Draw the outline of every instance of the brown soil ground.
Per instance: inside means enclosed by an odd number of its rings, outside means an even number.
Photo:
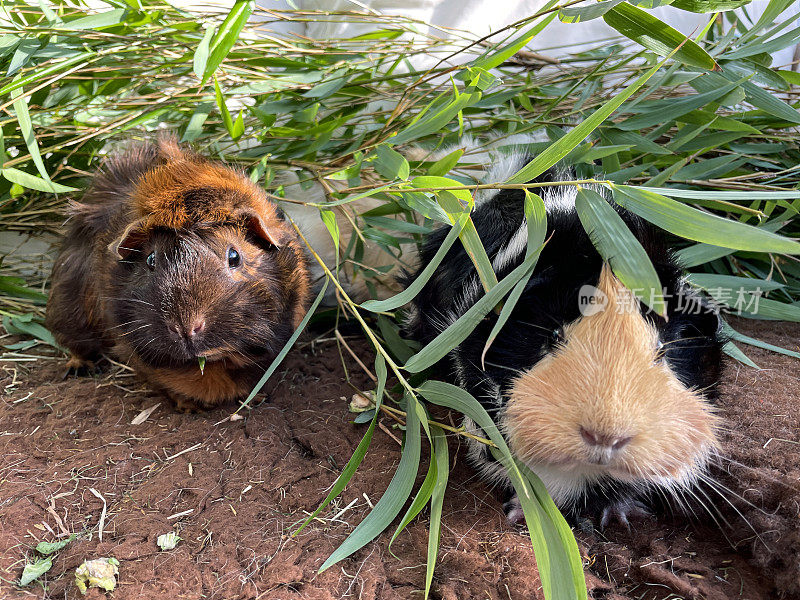
[[[289,536],[294,526],[319,504],[366,429],[353,423],[345,399],[353,395],[335,344],[321,343],[294,350],[270,385],[263,401],[239,421],[226,420],[232,408],[191,415],[180,414],[119,368],[95,378],[60,380],[64,359],[0,363],[3,390],[0,412],[0,598],[77,598],[73,570],[85,559],[114,555],[121,563],[116,599],[238,599],[421,598],[427,539],[427,516],[409,526],[389,551],[387,535],[320,575],[316,570],[382,495],[399,460],[399,443],[383,430],[378,430],[362,467],[336,504],[297,537]],[[577,532],[591,596],[597,599],[739,598],[744,599],[800,598],[800,432],[795,404],[800,396],[800,364],[794,359],[750,348],[746,351],[764,370],[727,364],[720,406],[729,428],[723,433],[725,458],[714,476],[730,491],[720,495],[708,491],[713,518],[698,508],[695,515],[637,521],[632,533],[618,527]],[[521,599],[542,597],[527,535],[507,525],[494,492],[474,477],[452,439],[454,469],[445,501],[440,557],[434,583],[433,598]],[[44,582],[22,589],[13,585],[35,543],[74,532],[81,536],[58,555]],[[740,323],[740,330],[797,350],[800,326],[781,323]],[[161,552],[156,545],[157,535],[176,530],[184,540],[173,551]],[[344,359],[354,386],[369,390],[370,382],[350,357]],[[133,417],[158,402],[162,403],[142,425],[130,425]],[[108,503],[101,542],[98,525],[104,503],[90,490],[94,489]],[[101,598],[99,590],[91,590],[86,598]]]

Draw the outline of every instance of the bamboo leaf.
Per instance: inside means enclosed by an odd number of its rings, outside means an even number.
[[[376,148],[376,156],[373,163],[375,170],[384,178],[390,180],[400,179],[404,180],[408,178],[410,171],[409,163],[406,158],[386,145],[382,144]]]
[[[49,184],[52,184],[51,180],[44,165],[39,149],[38,143],[34,132],[26,98],[24,97],[22,88],[18,88],[11,93],[12,98],[16,98],[13,104],[14,109],[20,131],[33,161],[43,180]]]
[[[661,56],[669,56],[673,54],[675,59],[686,64],[710,70],[717,70],[718,66],[712,57],[692,40],[659,19],[639,8],[627,3],[622,3],[610,9],[603,17],[606,23],[623,35]]]
[[[692,268],[731,254],[736,251],[729,248],[724,248],[708,244],[704,244],[700,243],[689,246],[676,252],[676,257],[680,265],[685,268]]]
[[[644,303],[661,316],[666,315],[666,306],[662,293],[661,283],[649,257],[643,247],[631,232],[618,213],[594,190],[581,187],[578,191],[576,201],[576,210],[583,226],[604,261],[608,262],[617,278],[627,287]]]
[[[473,263],[475,267],[482,285],[487,291],[496,285],[497,281],[493,268],[472,220],[469,216],[459,236],[467,254]],[[440,206],[446,212],[451,223],[455,223],[459,215],[472,210],[474,202],[471,194],[467,189],[461,190],[442,190],[438,192],[437,199]],[[411,183],[415,188],[430,188],[456,186],[461,185],[456,181],[445,177],[421,176],[413,179]]]
[[[64,193],[77,191],[77,188],[70,187],[45,180],[14,168],[0,168],[0,172],[6,180],[20,185],[26,188],[49,193]]]
[[[7,69],[6,75],[11,76],[27,65],[40,48],[41,44],[38,39],[32,38],[24,38],[18,42],[16,49]]]
[[[539,255],[543,247],[547,229],[546,208],[543,199],[538,195],[525,189],[524,209],[525,221],[527,228],[527,242],[525,258],[529,258],[534,254]],[[481,354],[481,364],[483,368],[486,354],[499,333],[507,321],[520,298],[527,283],[527,279],[522,279],[515,286],[503,306],[496,322],[488,337]],[[531,268],[535,269],[536,261]]]
[[[451,228],[435,255],[413,282],[401,292],[394,296],[384,300],[369,300],[362,303],[361,307],[372,312],[384,312],[394,310],[408,303],[416,297],[431,277],[449,250],[458,238],[469,215],[463,214]]]
[[[544,488],[533,473],[523,475],[508,446],[491,418],[485,410],[468,392],[450,384],[437,381],[426,381],[417,391],[429,402],[458,411],[474,421],[497,447],[496,458],[506,469],[522,505],[529,533],[533,546],[545,597],[550,600],[587,599],[587,593],[582,563],[574,537],[570,540],[563,537],[565,532],[571,531],[559,512],[543,506],[530,481],[536,482],[536,489],[540,491]]]
[[[302,333],[323,299],[328,286],[328,280],[326,279],[319,293],[295,331],[269,366],[259,381],[237,410],[237,412],[249,404],[252,399],[257,395],[284,359]]]
[[[204,78],[210,50],[211,41],[217,28],[208,26],[202,39],[195,50],[193,58],[193,71],[198,78],[202,81]]]
[[[216,102],[222,118],[223,123],[228,133],[234,141],[237,139],[243,134],[243,125],[241,128],[234,124],[217,79],[215,77],[214,83]]]
[[[756,347],[800,359],[800,352],[793,351],[779,346],[773,345],[740,333],[732,328],[729,323],[723,321],[723,334],[732,340],[737,341]]]
[[[722,247],[759,252],[771,252],[791,254],[800,254],[800,243],[760,228],[753,227],[737,221],[733,221],[707,212],[701,211],[656,193],[629,186],[612,184],[614,199],[620,205],[661,228],[681,237]]]
[[[549,494],[540,478],[521,461],[515,458],[515,463],[531,488],[534,495],[547,518],[543,520],[547,534],[547,543],[549,548],[558,548],[563,554],[558,561],[553,561],[554,581],[559,582],[570,581],[578,598],[586,598],[585,580],[580,552],[574,534]],[[568,597],[568,592],[561,595]]]
[[[749,81],[741,83],[741,89],[747,101],[769,114],[792,123],[800,123],[800,112],[767,91]],[[718,89],[732,81],[737,81],[741,78],[737,74],[727,72],[723,69],[722,73],[705,73],[703,77],[692,79],[690,83],[694,88],[701,92],[706,92]]]
[[[441,130],[455,118],[457,114],[465,108],[474,104],[483,97],[481,92],[477,91],[469,93],[462,93],[439,109],[407,127],[385,142],[390,145],[403,144]]]
[[[409,523],[419,514],[428,503],[431,498],[438,476],[436,458],[432,447],[432,451],[428,470],[425,478],[419,488],[415,497],[392,536],[389,543],[390,551],[392,544]]]
[[[12,297],[23,298],[28,298],[38,305],[44,305],[47,300],[47,295],[39,291],[25,286],[25,281],[23,278],[4,276],[0,276],[0,292]]]
[[[212,102],[203,102],[198,105],[188,123],[181,138],[181,142],[191,142],[198,138],[202,132],[203,126],[214,105]]]
[[[399,325],[394,321],[390,321],[385,315],[378,315],[377,319],[380,332],[383,339],[390,352],[397,358],[399,362],[404,362],[414,354],[414,350],[411,345],[418,346],[412,341],[403,339],[399,333]]]
[[[340,237],[340,231],[333,211],[329,210],[320,210],[320,216],[328,231],[334,243],[337,259],[337,263],[338,265],[338,260]]]
[[[766,53],[771,54],[789,46],[794,45],[800,40],[800,27],[770,40],[757,39],[740,47],[733,51],[725,53],[725,59],[730,60],[744,58]]]
[[[523,48],[555,18],[555,13],[540,18],[533,26],[502,48],[494,50],[470,63],[470,67],[483,69],[488,71],[500,65]],[[549,0],[538,12],[543,12],[551,8],[557,4],[558,0]]]
[[[719,12],[732,10],[748,4],[753,0],[673,0],[670,5],[681,10],[699,13],[706,13]]]
[[[559,20],[564,23],[578,23],[596,19],[601,17],[615,6],[625,0],[603,0],[596,3],[585,6],[569,6],[563,7],[559,10],[558,15]]]
[[[0,88],[0,96],[7,94],[7,93],[20,88],[32,82],[37,82],[46,78],[60,71],[68,69],[79,63],[87,60],[98,55],[93,51],[89,51],[76,55],[68,59],[41,70],[37,70],[30,74],[15,80],[8,84]]]
[[[776,281],[760,279],[756,278],[712,273],[691,273],[686,276],[687,281],[692,284],[703,289],[718,288],[723,288],[751,291],[759,291],[764,292],[784,288],[786,285]]]
[[[777,190],[763,191],[749,190],[740,192],[734,191],[702,190],[693,190],[673,188],[661,188],[641,186],[637,186],[637,189],[652,193],[675,198],[680,198],[692,200],[748,201],[761,200],[795,199],[800,198],[800,190]]]
[[[345,540],[320,567],[319,572],[322,572],[353,553],[377,537],[395,518],[411,493],[419,466],[421,449],[420,422],[413,404],[418,401],[407,394],[406,398],[408,406],[406,421],[405,440],[398,467],[386,491],[370,512]]]
[[[738,361],[746,365],[756,369],[761,370],[761,368],[754,362],[737,346],[733,342],[729,341],[723,345],[723,352]]]
[[[445,175],[456,166],[460,158],[464,154],[464,149],[457,149],[437,161],[428,168],[428,175],[433,176],[441,176]]]
[[[530,277],[538,255],[532,254],[481,298],[460,317],[419,352],[406,362],[404,368],[408,371],[414,373],[424,370],[436,363],[455,347],[470,335],[477,325],[502,299],[519,280]]]
[[[433,445],[433,454],[436,464],[436,480],[432,494],[431,501],[425,587],[425,600],[429,597],[436,562],[439,548],[443,503],[448,480],[449,470],[449,453],[447,439],[444,432],[441,428],[431,425],[431,429]]]
[[[739,289],[721,286],[706,288],[707,293],[718,303],[728,307],[738,316],[749,317],[754,317],[795,322],[800,322],[800,305],[788,304],[762,297],[760,293],[751,293],[744,289]]]
[[[742,80],[734,81],[708,92],[676,99],[672,99],[659,105],[652,110],[629,118],[615,125],[620,129],[624,131],[638,130],[667,122],[680,117],[688,113],[705,106],[715,101],[741,85]]]
[[[319,84],[304,92],[303,96],[307,98],[326,98],[331,96],[337,92],[347,84],[349,79],[347,70],[344,69],[330,74],[326,81]]]
[[[20,334],[30,336],[54,347],[63,349],[56,342],[51,332],[38,322],[35,321],[31,313],[15,316],[4,316],[2,319],[3,326],[7,333],[12,334]]]
[[[237,40],[243,28],[252,13],[254,4],[253,0],[236,0],[226,18],[220,26],[210,44],[209,53],[201,83],[205,83],[208,79],[217,69],[225,59]]]
[[[419,176],[412,179],[411,184],[414,188],[422,189],[433,188],[440,188],[458,186],[463,186],[460,182],[453,179],[439,176]],[[471,192],[465,188],[460,190],[446,190],[458,199],[463,205],[459,208],[457,207],[450,211],[451,213],[460,212],[470,209],[473,202]]]
[[[115,9],[63,22],[61,26],[63,29],[73,30],[100,29],[120,24],[123,21],[127,11],[126,9]]]
[[[354,202],[358,200],[378,194],[386,189],[394,187],[395,183],[391,182],[383,185],[345,198],[321,204],[315,203],[308,203],[309,206],[332,208],[338,206]]]
[[[487,292],[497,285],[497,278],[474,223],[471,218],[468,218],[463,228],[459,237],[466,252],[475,267],[482,286]],[[457,201],[454,196],[448,206],[447,198],[453,195],[447,191],[441,191],[438,197],[441,205],[450,215],[452,220],[456,218],[456,213],[450,211],[455,208]]]

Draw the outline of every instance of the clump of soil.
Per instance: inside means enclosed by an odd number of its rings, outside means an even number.
[[[166,400],[148,392],[128,373],[117,368],[98,377],[61,380],[64,360],[4,363],[0,375],[4,389],[0,409],[0,595],[4,598],[78,598],[73,572],[86,559],[113,556],[120,561],[116,600],[198,598],[253,599],[416,598],[423,587],[427,541],[426,516],[408,526],[389,550],[387,534],[321,575],[317,569],[369,510],[387,487],[399,459],[399,445],[391,435],[391,421],[377,431],[365,461],[339,500],[295,538],[290,533],[322,500],[364,433],[364,426],[354,424],[346,404],[356,389],[371,389],[370,381],[351,357],[342,358],[335,344],[308,344],[292,353],[267,388],[263,401],[240,420],[228,420],[232,407],[201,414],[178,414]],[[746,350],[764,371],[727,363],[719,408],[726,421],[722,465],[714,472],[722,493],[706,490],[708,511],[694,505],[694,514],[638,521],[631,532],[619,527],[577,532],[591,596],[598,599],[739,598],[753,600],[800,597],[800,434],[795,403],[800,395],[798,360],[750,348]],[[526,534],[507,525],[496,495],[466,466],[453,438],[454,465],[444,509],[441,548],[432,596],[447,599],[541,598],[533,554]],[[58,554],[44,581],[22,589],[13,585],[37,541],[61,539],[74,532],[81,535]],[[736,324],[746,333],[797,350],[800,326],[763,322]],[[172,530],[183,539],[174,550],[160,552],[155,539]],[[134,416],[160,402],[144,424],[131,425]],[[99,525],[104,500],[107,505],[101,540]],[[85,598],[101,598],[102,592],[91,589]],[[356,344],[366,362],[369,351]]]

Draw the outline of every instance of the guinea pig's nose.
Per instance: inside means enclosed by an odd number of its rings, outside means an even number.
[[[617,451],[622,449],[632,441],[632,436],[620,436],[601,433],[582,427],[580,429],[581,436],[586,444],[590,446],[600,446],[612,449]]]
[[[190,337],[194,337],[201,333],[205,330],[206,326],[206,320],[202,317],[196,317],[188,330]]]
[[[178,335],[190,340],[196,339],[199,335],[203,333],[206,327],[206,322],[204,317],[200,316],[188,321],[184,321],[182,320],[172,326],[172,328]]]

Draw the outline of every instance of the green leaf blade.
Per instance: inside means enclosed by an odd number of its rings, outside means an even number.
[[[253,11],[254,4],[253,0],[237,0],[233,5],[228,15],[220,26],[211,42],[202,81],[204,84],[212,76],[225,59],[235,43]]]
[[[532,254],[481,298],[460,317],[419,352],[407,361],[404,368],[411,373],[416,373],[424,370],[436,363],[456,346],[469,336],[477,325],[519,281],[530,276],[537,256]]]
[[[709,70],[718,70],[718,66],[712,57],[693,41],[651,14],[637,7],[627,3],[621,3],[604,14],[603,18],[608,25],[623,35],[661,56],[669,56],[674,53],[674,59],[686,64]]]
[[[613,185],[614,199],[620,205],[659,227],[678,236],[695,241],[723,247],[756,252],[770,252],[792,254],[800,254],[800,242],[776,234],[761,228],[757,228],[737,221],[733,221],[708,212],[701,211],[656,193],[625,185]]]
[[[387,489],[374,507],[345,540],[320,567],[319,572],[323,572],[333,565],[354,553],[377,537],[395,518],[410,495],[414,484],[420,461],[421,448],[420,421],[412,405],[417,400],[407,395],[409,406],[407,411],[405,441],[399,464]]]

